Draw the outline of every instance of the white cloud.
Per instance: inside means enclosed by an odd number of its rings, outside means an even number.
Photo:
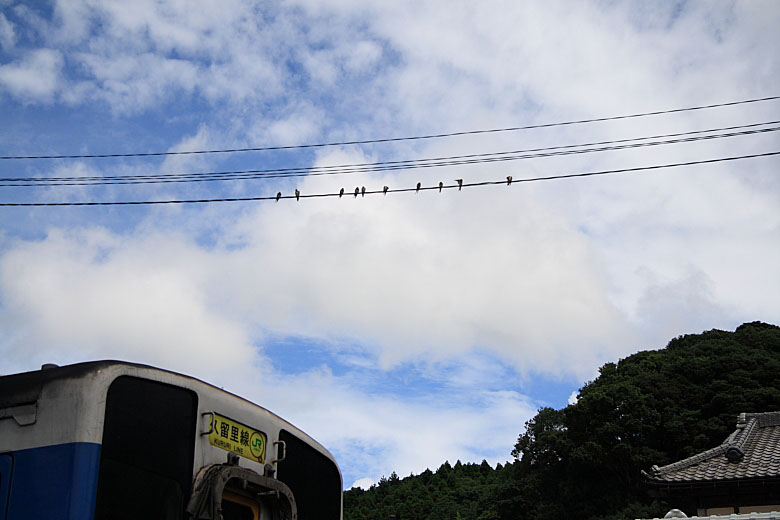
[[[195,171],[209,163],[210,157],[205,154],[183,154],[179,155],[172,155],[166,156],[160,168],[160,172],[180,172]],[[182,137],[177,143],[169,148],[166,152],[183,152],[197,150],[205,150],[214,149],[212,133],[209,127],[202,123],[198,128],[195,134]]]
[[[91,95],[97,92],[105,100],[119,113],[130,113],[157,105],[160,101],[169,97],[175,92],[190,93],[196,84],[199,72],[193,64],[187,61],[176,59],[170,59],[151,53],[145,53],[140,55],[116,54],[102,56],[91,54],[81,54],[78,58],[84,68],[91,71],[99,90],[90,89],[83,92]]]
[[[28,52],[21,60],[0,66],[0,86],[11,94],[26,102],[43,102],[48,103],[52,102],[56,93],[60,87],[60,73],[63,63],[63,58],[60,52],[50,49],[41,49]]]
[[[67,50],[79,67],[69,72],[84,74],[81,78],[67,78],[78,86],[78,96],[71,94],[70,103],[88,103],[97,100],[104,101],[115,113],[124,115],[145,112],[177,96],[201,95],[210,102],[252,103],[261,102],[283,93],[286,78],[271,57],[289,52],[285,43],[296,29],[284,15],[276,22],[264,23],[258,19],[258,7],[239,2],[216,4],[202,3],[196,7],[189,3],[136,2],[131,5],[121,2],[94,3],[85,1],[57,2],[55,19],[41,31],[52,44]]]
[[[131,243],[99,229],[87,229],[75,236],[53,230],[44,242],[22,244],[3,256],[0,268],[4,329],[12,324],[23,338],[5,346],[6,364],[21,364],[32,359],[67,362],[79,359],[109,357],[149,362],[196,374],[224,374],[234,367],[235,359],[253,359],[254,351],[244,329],[204,300],[203,288],[193,283],[193,276],[202,268],[196,259],[199,255],[196,250],[173,235],[153,235]],[[150,262],[150,250],[166,260],[161,264]]]
[[[256,120],[253,127],[249,131],[251,143],[273,143],[277,146],[294,145],[314,140],[320,134],[325,118],[324,110],[305,102],[299,102],[288,106],[283,115],[270,122],[262,120]]]
[[[112,254],[97,264],[98,252],[84,248],[85,236],[54,233],[46,242],[21,248],[26,251],[42,250],[38,261],[5,260],[6,282],[14,284],[11,293],[24,301],[30,319],[49,319],[59,315],[36,303],[54,302],[68,294],[66,290],[46,297],[23,281],[39,278],[32,266],[57,274],[54,280],[68,280],[70,289],[83,288],[84,298],[101,301],[115,297],[98,273],[128,277],[135,282],[120,287],[129,291],[153,264],[161,273],[160,285],[199,295],[176,303],[221,301],[220,309],[234,317],[232,321],[283,334],[306,335],[323,339],[351,338],[375,349],[385,367],[407,360],[439,359],[480,347],[496,352],[519,368],[571,374],[595,362],[622,343],[627,334],[617,310],[606,300],[601,271],[592,264],[586,244],[558,216],[546,212],[527,197],[517,203],[516,194],[493,195],[463,192],[460,200],[431,193],[377,200],[352,199],[267,205],[237,222],[238,237],[225,237],[227,246],[204,251],[183,236],[160,250],[158,232],[125,238],[113,237]],[[192,255],[205,262],[200,268],[181,271],[182,259]],[[65,253],[46,254],[48,248],[79,253],[68,264],[54,259]],[[149,310],[135,303],[129,308],[142,314],[134,318],[141,323]],[[90,310],[121,314],[102,303]],[[127,260],[143,252],[147,257],[137,266]],[[498,222],[495,233],[488,233],[482,222]],[[236,238],[246,245],[237,249],[227,244]],[[53,282],[47,286],[54,292],[59,285]]]
[[[8,51],[14,47],[16,39],[14,24],[7,19],[1,12],[0,15],[0,46],[4,51]]]
[[[510,391],[484,391],[471,387],[463,387],[461,392],[438,392],[399,399],[376,391],[369,394],[357,394],[349,378],[338,378],[326,370],[316,370],[297,376],[287,376],[266,381],[260,391],[257,384],[252,384],[254,395],[273,403],[274,409],[292,420],[306,432],[317,432],[316,437],[333,452],[339,461],[348,461],[347,484],[359,479],[377,480],[395,470],[399,475],[418,474],[427,468],[435,470],[445,460],[487,460],[494,464],[507,461],[521,427],[535,412],[535,407],[526,397]],[[297,388],[294,394],[283,390],[291,387]]]
[[[291,331],[312,335],[357,337],[377,347],[387,365],[419,356],[442,356],[479,346],[494,349],[521,368],[537,368],[554,372],[575,370],[585,351],[574,348],[575,340],[609,348],[625,338],[617,311],[603,298],[602,273],[591,261],[586,243],[558,216],[518,193],[498,194],[494,192],[440,196],[427,192],[414,196],[315,202],[261,207],[256,215],[242,222],[240,229],[248,245],[245,251],[233,253],[229,261],[236,278],[224,280],[234,294],[270,295],[268,299],[251,298],[245,313],[267,317],[265,325],[280,332]],[[325,181],[308,180],[301,187],[302,193],[318,192]],[[252,272],[269,274],[251,277]]]
[[[382,54],[382,48],[376,43],[368,40],[364,40],[356,43],[349,54],[345,57],[346,61],[346,67],[357,72],[368,70],[376,65]]]
[[[367,491],[371,486],[376,484],[375,480],[365,477],[367,478],[362,478],[355,481],[350,487],[350,489],[355,488],[361,488]]]
[[[712,97],[725,95],[755,60],[762,69],[756,87],[771,88],[771,73],[777,66],[777,51],[757,46],[756,33],[769,35],[780,14],[773,2],[739,2],[732,7],[693,2],[680,9],[670,5],[638,6],[632,3],[614,3],[609,10],[595,3],[498,4],[479,4],[443,9],[438,2],[408,3],[361,2],[297,3],[303,9],[282,8],[272,15],[252,3],[234,2],[226,6],[147,2],[135,3],[110,2],[97,5],[86,2],[57,2],[55,22],[40,31],[55,44],[79,52],[99,88],[94,94],[105,98],[117,111],[145,110],[165,100],[171,91],[200,92],[209,100],[260,101],[279,95],[299,80],[284,63],[300,62],[312,75],[311,93],[334,86],[343,87],[344,75],[379,71],[376,80],[405,100],[405,115],[422,114],[444,116],[457,105],[463,115],[472,115],[484,101],[506,106],[516,104],[518,92],[549,109],[587,112],[594,109],[619,111],[627,102],[669,100],[670,90],[662,84],[675,79],[675,96],[693,97],[706,87]],[[107,79],[115,75],[118,63],[150,53],[157,59],[133,71],[131,91],[141,91],[135,99]],[[383,53],[379,42],[386,42],[393,52],[403,57],[403,68],[377,64]],[[43,24],[30,10],[24,10],[30,23]],[[464,88],[474,89],[475,97],[463,98]],[[714,85],[706,80],[715,74],[721,79]]]

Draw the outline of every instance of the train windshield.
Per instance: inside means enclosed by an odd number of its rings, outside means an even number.
[[[197,410],[197,395],[189,390],[153,381],[122,375],[112,383],[108,390],[101,453],[95,520],[136,520],[140,518],[151,518],[165,520],[182,520],[191,490]]]

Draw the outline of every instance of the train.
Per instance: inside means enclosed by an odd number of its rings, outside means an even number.
[[[343,484],[340,469],[332,454],[307,434],[265,408],[198,379],[152,366],[108,360],[60,366],[46,364],[36,371],[0,376],[0,520],[343,520]]]

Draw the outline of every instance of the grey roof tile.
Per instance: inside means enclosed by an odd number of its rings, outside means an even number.
[[[691,520],[780,520],[780,512],[753,513],[734,514],[720,515],[697,516],[687,517]],[[650,519],[653,520],[664,520],[660,518]]]
[[[653,466],[648,476],[650,480],[658,482],[684,482],[774,477],[780,477],[780,411],[761,413],[746,413],[740,414],[735,431],[719,446],[675,463],[661,467]]]

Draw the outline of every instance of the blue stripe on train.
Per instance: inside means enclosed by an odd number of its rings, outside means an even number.
[[[91,520],[94,515],[101,446],[94,443],[69,443],[65,444],[16,451],[8,453],[12,458],[12,477],[10,483],[10,493],[6,520]]]
[[[7,502],[9,491],[10,478],[12,467],[12,461],[11,456],[2,454],[0,457],[0,520],[6,520]]]

